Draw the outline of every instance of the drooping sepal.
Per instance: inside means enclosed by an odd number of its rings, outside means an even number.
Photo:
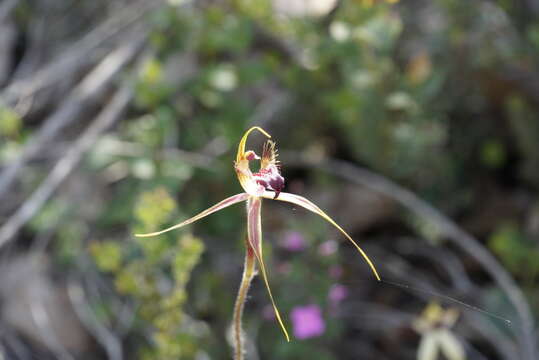
[[[247,202],[248,224],[247,223],[248,236],[248,240],[258,262],[261,274],[265,284],[274,310],[275,315],[282,329],[287,341],[290,341],[290,338],[275,302],[269,284],[267,272],[263,258],[262,249],[261,211],[262,198],[257,197],[250,197]]]
[[[377,280],[381,281],[381,279],[373,263],[364,251],[350,236],[347,232],[330,217],[316,205],[309,200],[301,196],[285,192],[281,192],[280,196],[276,199],[278,200],[295,204],[317,214],[323,218],[339,230],[354,246],[359,252],[365,260],[371,269],[375,276]],[[273,193],[269,192],[265,192],[262,196],[265,198],[273,199],[274,197]]]

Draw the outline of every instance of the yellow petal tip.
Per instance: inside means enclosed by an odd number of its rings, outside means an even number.
[[[270,134],[260,127],[256,126],[254,126],[247,130],[244,134],[240,141],[238,148],[237,156],[236,161],[239,162],[243,157],[245,153],[245,146],[247,139],[249,135],[252,131],[257,130],[267,137],[272,138]]]
[[[271,135],[266,131],[263,128],[256,126],[252,127],[246,132],[246,135],[255,130],[257,130],[266,136],[266,137],[271,138]]]
[[[377,280],[381,282],[381,278],[378,273],[375,266],[371,260],[358,244],[351,238],[349,234],[328,215],[317,206],[309,200],[301,196],[284,192],[281,192],[278,198],[273,200],[278,200],[293,203],[319,215],[331,224],[341,232],[354,246],[359,252],[367,263]],[[266,198],[273,199],[273,194],[264,192],[263,197]]]
[[[154,233],[151,233],[147,234],[134,234],[135,237],[151,237],[157,235]]]

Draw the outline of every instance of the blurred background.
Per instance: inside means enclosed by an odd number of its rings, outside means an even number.
[[[236,146],[244,131],[254,125],[263,126],[278,143],[287,190],[313,200],[347,230],[371,256],[385,282],[377,282],[353,246],[320,217],[286,203],[266,201],[263,208],[264,250],[274,295],[294,339],[287,344],[275,319],[263,283],[256,277],[244,315],[248,359],[302,359],[537,360],[536,327],[539,306],[539,119],[539,2],[532,0],[257,0],[93,0],[1,0],[0,15],[0,359],[231,359],[229,322],[244,263],[245,207],[233,206],[184,229],[153,238],[134,238],[133,233],[154,231],[191,216],[241,190],[232,167]],[[263,136],[250,136],[248,147],[260,152]]]

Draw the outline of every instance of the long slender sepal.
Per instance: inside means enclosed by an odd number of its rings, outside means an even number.
[[[250,197],[247,202],[248,222],[248,236],[249,242],[253,250],[259,264],[260,270],[270,298],[276,317],[283,331],[287,341],[290,341],[290,338],[275,302],[270,288],[265,264],[263,259],[262,248],[261,212],[262,199],[258,197]]]
[[[278,200],[295,204],[317,214],[333,225],[335,227],[352,243],[363,257],[371,269],[375,276],[378,281],[382,280],[381,279],[373,263],[367,255],[362,249],[348,234],[345,230],[341,227],[330,217],[316,205],[304,197],[289,193],[281,192],[275,200]],[[262,196],[269,199],[274,199],[274,193],[272,192],[266,191]]]
[[[162,234],[175,229],[185,226],[213,213],[220,210],[237,203],[247,200],[249,197],[249,195],[245,193],[241,193],[230,197],[225,199],[195,216],[184,221],[180,223],[170,227],[163,230],[151,233],[141,234],[135,234],[135,236],[140,237],[150,237]]]

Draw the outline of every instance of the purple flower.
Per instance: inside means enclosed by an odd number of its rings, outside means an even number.
[[[294,336],[299,339],[306,339],[319,336],[325,332],[325,323],[322,317],[321,310],[318,305],[307,305],[305,306],[295,307],[291,313],[291,317]]]
[[[304,250],[306,246],[305,243],[304,237],[299,232],[293,231],[288,231],[290,232],[286,232],[284,237],[281,243],[281,246],[289,251],[295,252]]]
[[[334,240],[328,240],[319,245],[319,251],[320,255],[324,256],[328,256],[332,255],[337,251],[338,245],[336,241]]]
[[[348,288],[345,286],[341,284],[334,284],[330,289],[328,296],[328,297],[332,304],[337,304],[347,298],[348,294]]]

